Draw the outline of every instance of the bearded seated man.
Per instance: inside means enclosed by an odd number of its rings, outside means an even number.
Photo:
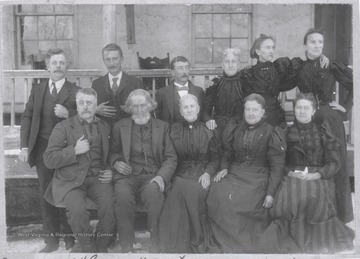
[[[177,164],[177,157],[171,140],[169,134],[169,124],[150,116],[150,114],[156,107],[156,103],[147,91],[138,89],[131,92],[125,104],[122,108],[127,112],[131,114],[131,118],[125,118],[116,123],[113,128],[112,135],[110,157],[110,163],[115,171],[114,178],[115,202],[115,212],[117,223],[117,229],[123,253],[132,252],[135,239],[134,232],[134,225],[136,202],[137,195],[139,195],[140,200],[144,205],[148,218],[147,225],[150,232],[151,246],[150,252],[158,252],[158,223],[160,214],[164,200],[164,191],[168,186]]]

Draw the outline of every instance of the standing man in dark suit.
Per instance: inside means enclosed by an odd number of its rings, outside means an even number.
[[[71,233],[71,229],[67,222],[64,210],[61,210],[51,205],[44,200],[43,195],[54,174],[54,170],[48,169],[45,165],[43,159],[43,154],[48,144],[48,140],[55,125],[61,121],[76,114],[75,94],[79,88],[65,79],[67,64],[65,52],[61,49],[50,49],[46,56],[46,62],[47,68],[50,74],[50,79],[42,83],[32,87],[31,93],[24,112],[21,118],[21,151],[19,154],[19,159],[24,162],[28,162],[31,167],[35,165],[39,181],[41,200],[41,205],[43,220],[43,229],[46,246],[39,252],[48,253],[59,249],[59,237],[54,233],[60,233],[60,225],[63,225],[63,233]],[[74,239],[68,236],[65,240],[66,249],[70,249],[74,244]]]
[[[155,95],[155,99],[158,105],[155,113],[157,118],[165,121],[171,124],[178,121],[184,121],[183,117],[180,113],[179,101],[181,97],[187,94],[191,94],[196,96],[199,102],[200,108],[200,115],[202,111],[202,106],[204,98],[204,92],[202,88],[194,85],[189,81],[190,63],[184,56],[178,56],[171,60],[171,72],[174,79],[169,85],[165,87],[158,90]]]
[[[52,204],[58,206],[65,205],[69,222],[78,242],[80,246],[79,250],[73,249],[72,252],[107,252],[107,247],[114,230],[115,223],[112,181],[113,173],[107,162],[109,147],[109,142],[110,126],[105,122],[95,116],[97,101],[96,92],[90,88],[85,88],[78,91],[76,95],[76,99],[78,114],[56,125],[50,137],[48,146],[44,154],[44,162],[50,168],[55,169],[55,174],[45,194],[45,198]],[[87,196],[97,204],[99,222],[95,238],[90,223],[90,214],[87,209],[85,200]]]
[[[98,98],[97,115],[111,126],[122,118],[129,117],[130,115],[123,111],[120,106],[125,104],[125,102],[131,91],[141,88],[144,89],[141,79],[129,75],[122,71],[123,55],[121,48],[117,44],[111,43],[103,48],[102,52],[103,60],[108,70],[107,74],[93,81],[92,88],[97,92]]]
[[[110,162],[114,169],[115,210],[119,237],[123,253],[132,251],[135,239],[134,232],[134,225],[136,201],[138,195],[147,212],[148,220],[148,230],[150,231],[151,247],[150,252],[159,252],[158,245],[158,226],[160,214],[164,200],[163,191],[169,186],[170,180],[176,167],[177,161],[176,153],[169,135],[169,126],[166,122],[153,118],[150,114],[156,106],[156,102],[153,100],[148,92],[142,89],[137,89],[130,94],[123,109],[132,114],[132,118],[126,118],[116,123],[113,128],[112,134]]]

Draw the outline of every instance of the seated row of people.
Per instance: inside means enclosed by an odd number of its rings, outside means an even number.
[[[333,177],[339,169],[340,159],[338,149],[339,144],[326,123],[319,125],[312,122],[316,101],[312,95],[300,95],[295,104],[296,122],[287,130],[286,138],[281,128],[273,127],[264,121],[265,101],[260,95],[252,94],[245,98],[244,121],[228,124],[223,133],[224,152],[221,152],[221,142],[216,131],[211,131],[198,118],[200,107],[196,97],[188,94],[180,98],[180,113],[185,121],[169,124],[151,116],[151,112],[156,106],[149,93],[141,89],[135,90],[129,95],[124,108],[132,117],[123,119],[114,124],[109,144],[109,127],[96,117],[96,93],[92,88],[80,89],[76,96],[78,115],[57,124],[50,137],[48,146],[44,154],[45,166],[56,171],[45,195],[46,200],[57,206],[65,204],[70,225],[80,246],[80,252],[106,252],[116,224],[123,253],[133,251],[135,209],[137,198],[143,203],[147,212],[151,243],[151,252],[182,253],[243,253],[334,252],[353,248],[354,232],[337,218],[334,200],[335,191]],[[86,197],[93,199],[99,208],[99,225],[96,237],[91,236],[92,231],[86,206]],[[108,155],[107,148],[110,144],[110,151]]]
[[[319,125],[328,124],[330,131],[340,142],[340,165],[334,172],[336,195],[335,203],[336,214],[341,221],[348,222],[353,219],[350,191],[345,165],[346,147],[343,127],[338,127],[341,120],[337,110],[345,111],[343,107],[331,101],[332,83],[338,80],[350,91],[348,102],[352,96],[352,71],[340,64],[331,62],[327,68],[319,65],[320,60],[327,60],[322,54],[323,36],[320,31],[310,30],[304,37],[308,61],[284,58],[271,62],[275,39],[263,35],[255,41],[251,53],[259,60],[256,66],[239,71],[240,59],[238,49],[225,50],[223,64],[224,76],[214,79],[206,92],[189,81],[190,62],[184,57],[175,57],[171,63],[171,70],[174,80],[170,85],[156,92],[155,103],[146,92],[137,89],[143,88],[140,80],[127,75],[121,68],[123,58],[121,48],[115,44],[109,44],[103,50],[103,59],[109,73],[93,82],[92,89],[83,89],[78,92],[75,105],[75,93],[79,88],[65,81],[66,57],[62,50],[50,51],[46,61],[51,78],[47,83],[33,87],[29,100],[22,118],[20,160],[36,165],[42,193],[46,190],[53,175],[55,170],[76,165],[78,156],[88,158],[82,161],[80,176],[65,172],[65,179],[54,177],[46,196],[51,203],[57,206],[65,201],[63,187],[67,190],[81,188],[81,192],[76,191],[67,201],[69,222],[76,225],[73,229],[75,233],[88,233],[90,229],[87,220],[88,214],[83,212],[84,206],[75,207],[76,201],[88,194],[106,210],[111,206],[111,199],[104,202],[97,196],[99,183],[109,184],[114,178],[115,202],[115,214],[124,224],[118,223],[117,229],[124,252],[132,250],[135,194],[139,191],[149,215],[148,224],[151,233],[154,251],[158,251],[158,222],[164,197],[163,192],[168,193],[174,169],[187,180],[198,180],[206,191],[221,155],[220,147],[225,148],[221,164],[230,164],[227,149],[230,142],[231,125],[239,125],[246,122],[246,111],[243,107],[248,97],[257,92],[264,98],[264,102],[258,102],[264,111],[264,119],[274,126],[283,123],[281,110],[277,100],[279,92],[298,86],[301,92],[313,92],[317,100],[313,102],[317,107],[314,120]],[[60,232],[59,212],[63,219],[65,213],[42,199],[42,208],[44,216],[44,232],[49,233]],[[95,247],[90,238],[78,241],[84,251],[106,251],[107,231],[114,228],[115,221],[102,219],[100,224],[104,239]],[[63,133],[59,134],[63,139],[51,139],[59,145],[51,146],[49,138],[56,123],[75,114],[78,109],[77,119],[82,127],[72,138],[66,134],[74,130],[73,117],[61,123]],[[206,251],[214,236],[205,234],[207,242],[203,241],[201,231],[196,231],[197,237],[191,251]],[[58,235],[48,235],[43,253],[57,250],[59,243]],[[271,178],[272,192],[267,194],[263,205],[270,209],[275,194],[276,180]],[[180,196],[172,193],[192,193],[174,183],[174,191],[170,192],[168,200]],[[220,166],[221,171],[214,178],[217,183],[229,172]],[[65,240],[67,249],[74,245],[73,238],[69,234]],[[49,196],[54,186],[59,189],[59,195],[55,195],[56,202]],[[168,225],[163,228],[160,223],[160,233],[175,232]],[[197,204],[191,202],[190,206],[206,208],[201,198]],[[97,123],[95,128],[86,122],[89,115]],[[43,160],[43,154],[46,148],[52,146],[53,150],[46,153],[46,166]],[[163,215],[172,210],[165,208],[174,204],[165,202]],[[104,139],[109,133],[113,126],[112,136],[116,141]],[[63,221],[65,233],[71,233],[69,225]],[[62,149],[72,147],[74,152],[65,154]],[[200,229],[204,221],[191,222]],[[172,251],[160,242],[161,251]],[[184,234],[192,233],[192,229],[183,228]],[[176,152],[181,161],[176,168]],[[153,109],[158,120],[150,116]],[[197,171],[196,177],[187,170]],[[206,218],[202,212],[198,212],[202,219]],[[207,192],[201,194],[194,192],[205,198]],[[166,121],[171,125],[162,123],[159,119]],[[222,243],[216,240],[216,248]],[[100,124],[106,127],[99,131]],[[245,146],[248,153],[250,143]],[[106,149],[110,144],[110,155]],[[175,136],[176,130],[182,136]],[[173,239],[167,237],[170,245]],[[96,113],[102,120],[95,118]],[[60,156],[59,160],[52,157]],[[197,170],[202,167],[207,170]],[[88,182],[93,177],[94,182]]]

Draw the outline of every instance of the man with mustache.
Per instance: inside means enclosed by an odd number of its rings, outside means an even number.
[[[59,247],[59,237],[54,233],[60,233],[60,225],[63,225],[63,233],[71,233],[71,229],[67,222],[64,209],[59,209],[51,205],[42,197],[54,174],[54,170],[47,168],[44,163],[43,158],[43,154],[48,144],[48,140],[55,125],[61,121],[76,114],[76,110],[75,95],[79,87],[65,79],[67,64],[65,52],[58,48],[49,50],[46,56],[46,61],[47,69],[50,74],[50,79],[43,82],[32,87],[31,93],[24,112],[21,118],[21,151],[19,154],[19,159],[24,162],[28,162],[31,167],[36,166],[37,173],[41,195],[41,207],[43,219],[43,229],[46,246],[39,252],[46,253],[56,251]],[[74,239],[71,237],[65,237],[65,244],[67,250],[74,246]]]
[[[187,94],[195,95],[198,99],[200,107],[200,113],[201,115],[203,101],[204,97],[204,92],[202,88],[194,85],[189,81],[190,63],[184,56],[178,56],[171,60],[171,73],[174,79],[169,85],[161,89],[156,92],[155,99],[158,104],[157,108],[155,112],[157,118],[165,121],[171,124],[178,121],[185,121],[179,110],[179,102],[181,97]]]
[[[107,74],[93,81],[92,88],[97,92],[98,98],[98,104],[96,112],[98,117],[107,122],[111,127],[116,122],[123,118],[131,116],[119,107],[124,104],[131,91],[144,88],[141,79],[129,75],[122,71],[123,55],[121,48],[117,44],[111,43],[103,47],[102,54],[104,63],[108,71]]]
[[[143,203],[147,212],[148,220],[147,225],[150,232],[151,245],[150,252],[159,252],[158,241],[158,222],[164,199],[164,190],[169,187],[170,180],[176,167],[177,161],[176,153],[169,135],[169,125],[165,122],[152,117],[150,114],[156,107],[156,102],[153,100],[148,92],[142,89],[137,89],[130,93],[124,107],[125,111],[132,114],[132,117],[123,119],[115,124],[112,131],[112,137],[110,153],[110,165],[114,167],[115,212],[116,216],[118,233],[123,253],[132,252],[135,239],[134,232],[135,209],[137,197]]]
[[[109,142],[110,126],[105,122],[95,116],[97,104],[97,94],[92,88],[83,88],[78,91],[76,95],[76,100],[78,115],[72,117],[56,125],[50,137],[48,146],[44,154],[44,162],[50,168],[55,169],[55,174],[45,194],[45,198],[51,203],[57,206],[62,205],[66,207],[69,223],[76,237],[79,247],[74,247],[73,252],[91,253],[92,252],[107,252],[107,248],[111,237],[112,237],[115,225],[112,181],[113,173],[107,162],[109,147]],[[90,214],[87,209],[85,200],[87,196],[97,204],[99,222],[97,226],[96,239],[90,224]]]

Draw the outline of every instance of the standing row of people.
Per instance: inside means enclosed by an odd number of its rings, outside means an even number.
[[[72,251],[93,252],[106,252],[111,238],[117,231],[123,252],[133,252],[135,207],[137,199],[144,203],[148,216],[148,228],[151,236],[152,252],[264,252],[318,251],[319,247],[332,251],[350,246],[353,238],[351,231],[343,224],[353,219],[348,175],[344,167],[346,156],[346,142],[339,111],[345,111],[343,107],[331,100],[332,84],[337,80],[350,91],[348,102],[352,102],[352,71],[345,66],[328,60],[322,55],[323,37],[321,31],[311,30],[304,37],[307,60],[282,58],[271,63],[275,44],[274,38],[263,35],[255,42],[250,54],[259,60],[255,66],[240,70],[240,52],[235,49],[225,50],[223,62],[224,76],[215,79],[206,92],[189,81],[190,64],[185,57],[176,57],[171,62],[171,70],[174,80],[170,85],[156,92],[155,102],[143,88],[141,80],[126,74],[122,69],[123,56],[120,47],[109,43],[103,50],[103,59],[109,73],[93,82],[92,89],[73,87],[65,92],[66,56],[60,49],[50,53],[47,62],[51,78],[48,82],[33,88],[22,119],[20,159],[36,166],[43,196],[42,205],[46,246],[41,252],[56,251],[59,246],[59,218],[63,219],[66,249],[73,247],[75,236],[80,247]],[[315,99],[307,95],[299,98],[295,106],[296,121],[286,134],[278,126],[284,124],[284,117],[278,101],[279,92],[297,87],[305,94],[312,93]],[[86,205],[86,196],[95,201],[99,210],[98,238],[93,239]],[[304,209],[308,203],[316,204],[318,200],[306,194],[308,189],[322,194],[323,211],[314,214]],[[313,125],[302,126],[305,115],[297,110],[299,106],[315,115]],[[317,238],[316,233],[323,237],[331,230],[330,239],[314,247],[307,245]],[[284,230],[276,245],[267,248],[267,238],[279,233]],[[318,222],[329,221],[325,227],[311,228],[310,217]],[[66,207],[69,226],[59,205]],[[316,180],[317,185],[309,187],[303,181]],[[297,198],[294,185],[305,194]],[[342,152],[333,151],[338,142]],[[291,200],[289,207],[280,199]],[[56,212],[49,215],[47,206]],[[294,154],[302,147],[300,154]],[[341,244],[335,247],[333,242]]]

